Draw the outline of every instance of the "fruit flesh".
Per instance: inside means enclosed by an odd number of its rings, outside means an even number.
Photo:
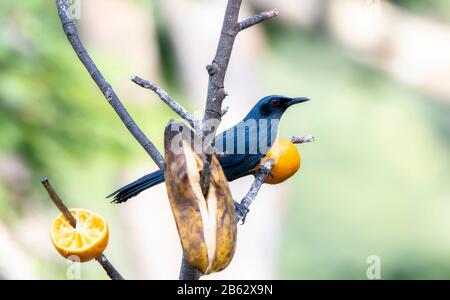
[[[87,210],[81,209],[71,209],[70,211],[76,220],[76,228],[72,227],[62,214],[57,217],[52,224],[50,233],[52,242],[59,253],[63,256],[67,258],[74,255],[79,257],[81,262],[88,261],[100,255],[106,247],[108,240],[108,229],[106,221],[101,217]]]
[[[269,176],[265,179],[265,183],[272,184],[277,184],[282,182],[289,178],[297,172],[301,166],[301,157],[297,149],[293,143],[289,139],[283,138],[279,138],[265,157],[265,160],[270,159],[274,159],[274,165]]]

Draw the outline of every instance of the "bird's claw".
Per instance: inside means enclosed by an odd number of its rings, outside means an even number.
[[[235,202],[234,202],[236,213],[236,215],[242,216],[242,223],[240,224],[244,224],[245,222],[246,217],[250,209],[245,206],[240,204],[241,203]]]

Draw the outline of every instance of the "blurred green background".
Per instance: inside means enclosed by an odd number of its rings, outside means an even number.
[[[450,279],[450,125],[449,58],[438,53],[450,53],[450,40],[441,40],[450,34],[450,3],[444,0],[424,1],[347,1],[346,5],[363,5],[368,14],[389,25],[375,24],[377,36],[365,30],[375,41],[352,41],[359,36],[336,24],[348,22],[352,18],[339,17],[342,10],[334,1],[293,1],[251,1],[245,4],[247,15],[265,8],[280,6],[280,17],[238,37],[236,45],[257,34],[260,40],[245,46],[249,53],[258,53],[255,70],[259,79],[252,89],[257,91],[249,106],[265,94],[281,93],[296,96],[308,96],[314,100],[295,111],[288,112],[281,124],[281,136],[312,134],[318,139],[314,144],[301,146],[303,164],[300,174],[271,190],[282,189],[284,193],[267,200],[281,203],[275,250],[267,256],[273,263],[267,278],[292,279],[365,279],[369,255],[380,256],[382,279]],[[40,176],[48,176],[69,206],[87,208],[105,215],[114,231],[107,253],[127,278],[141,278],[134,260],[129,259],[129,228],[122,222],[121,207],[110,205],[104,196],[119,186],[155,168],[115,115],[75,56],[62,31],[53,1],[0,1],[0,252],[0,278],[66,278],[68,264],[51,248],[47,228],[57,212],[39,183]],[[163,1],[112,1],[88,0],[101,5],[125,5],[145,19],[148,28],[140,38],[157,66],[145,73],[191,109],[201,111],[204,97],[194,100],[195,89],[206,90],[207,75],[202,69],[212,57],[214,46],[203,58],[198,86],[190,87],[188,66],[177,51],[184,46],[177,33],[177,25],[169,22],[175,12]],[[162,150],[162,130],[169,119],[177,117],[157,100],[128,81],[141,57],[134,57],[133,43],[119,39],[125,50],[119,53],[96,37],[95,32],[106,29],[95,23],[109,18],[108,12],[86,8],[82,2],[80,24],[82,38],[105,76],[118,91],[126,107],[158,147]],[[94,263],[83,265],[83,278],[106,278],[102,270]],[[167,1],[188,8],[191,17],[206,1]],[[396,30],[403,23],[413,34],[404,49],[405,32]],[[225,1],[216,1],[214,14],[222,16]],[[404,59],[418,45],[422,45],[418,58]],[[245,60],[233,53],[231,65],[238,66]],[[227,87],[234,99],[239,99],[239,92],[232,85]],[[256,200],[247,222],[259,211]],[[128,21],[125,17],[108,21],[118,24]],[[211,43],[215,45],[219,31],[215,29]],[[169,263],[177,270],[179,257]],[[430,36],[423,36],[426,30],[437,30]],[[245,109],[235,112],[235,116],[244,116]],[[148,219],[159,212],[147,211]],[[303,4],[316,9],[301,10]],[[214,29],[223,21],[217,17]],[[190,23],[185,23],[184,30],[190,31]],[[233,109],[234,102],[230,99],[227,104]],[[161,247],[155,239],[153,247]],[[155,271],[150,278],[159,278]],[[228,73],[228,78],[239,75]]]

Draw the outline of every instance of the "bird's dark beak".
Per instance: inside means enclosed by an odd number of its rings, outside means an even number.
[[[296,98],[291,98],[288,103],[288,107],[289,106],[296,104],[305,102],[310,100],[309,98],[305,97],[300,97]]]

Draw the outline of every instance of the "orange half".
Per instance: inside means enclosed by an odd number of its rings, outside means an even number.
[[[63,257],[82,262],[87,262],[101,255],[107,246],[109,238],[109,231],[107,223],[103,217],[88,210],[82,209],[70,209],[71,214],[76,218],[76,228],[73,228],[61,213],[51,224],[50,233],[51,241],[56,249]]]

